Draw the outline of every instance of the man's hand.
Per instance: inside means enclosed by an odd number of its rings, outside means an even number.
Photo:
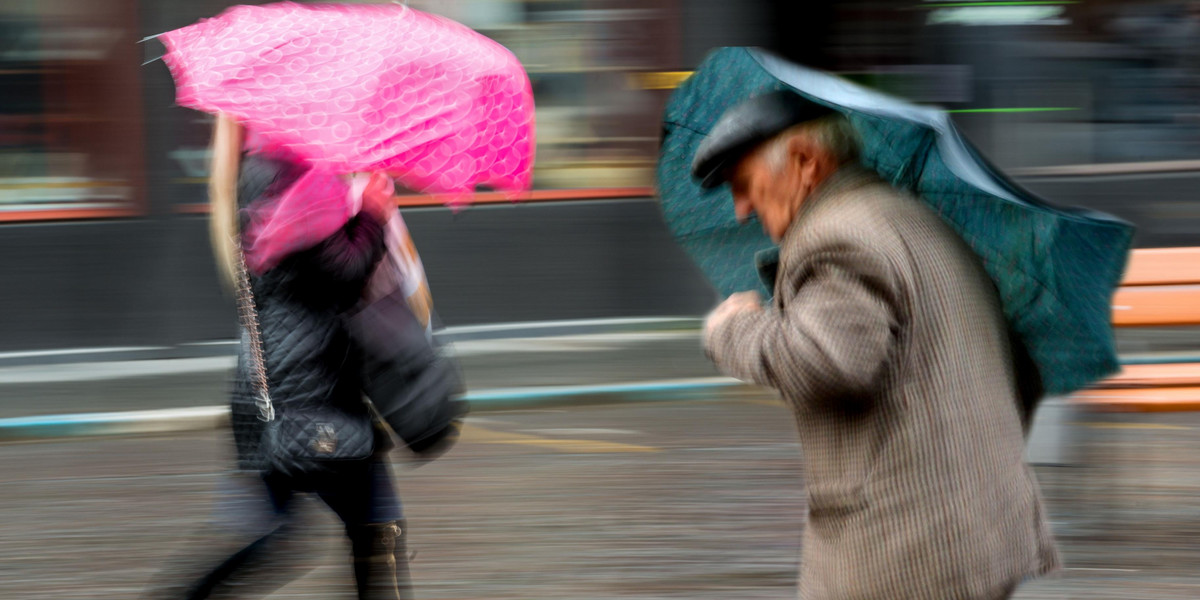
[[[755,291],[735,293],[720,304],[706,319],[704,330],[704,337],[706,341],[714,330],[732,316],[746,311],[759,311],[763,309],[761,295]]]

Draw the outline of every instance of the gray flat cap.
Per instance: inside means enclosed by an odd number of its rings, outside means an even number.
[[[831,109],[805,99],[794,92],[782,90],[750,98],[726,110],[697,149],[692,165],[692,175],[701,181],[702,188],[716,188],[727,180],[729,169],[756,146],[794,125],[819,118],[834,113]]]

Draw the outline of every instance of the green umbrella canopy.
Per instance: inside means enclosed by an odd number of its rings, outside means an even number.
[[[952,226],[978,255],[998,289],[1006,317],[1040,371],[1047,395],[1070,393],[1118,369],[1110,321],[1112,295],[1122,276],[1133,234],[1133,226],[1105,214],[1051,206],[1015,184],[988,163],[962,138],[945,112],[908,103],[853,84],[829,74],[801,67],[754,48],[723,48],[712,53],[672,96],[664,114],[662,148],[657,171],[662,210],[671,232],[723,295],[745,290],[769,291],[757,271],[768,272],[774,245],[755,223],[740,225],[734,216],[729,186],[705,190],[689,173],[695,150],[725,110],[750,97],[786,88],[845,115],[860,137],[862,163],[899,188],[914,192]]]

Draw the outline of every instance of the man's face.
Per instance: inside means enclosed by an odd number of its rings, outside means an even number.
[[[776,243],[780,242],[794,218],[800,203],[810,187],[804,184],[802,171],[790,155],[781,165],[772,165],[765,152],[760,149],[747,155],[734,168],[729,179],[733,194],[735,214],[740,222],[745,222],[753,215],[757,217],[767,235]]]

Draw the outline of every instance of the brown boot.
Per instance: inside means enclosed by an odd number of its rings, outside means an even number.
[[[413,600],[413,590],[408,561],[406,521],[399,521],[365,526],[352,541],[354,552],[354,567],[359,600]]]

